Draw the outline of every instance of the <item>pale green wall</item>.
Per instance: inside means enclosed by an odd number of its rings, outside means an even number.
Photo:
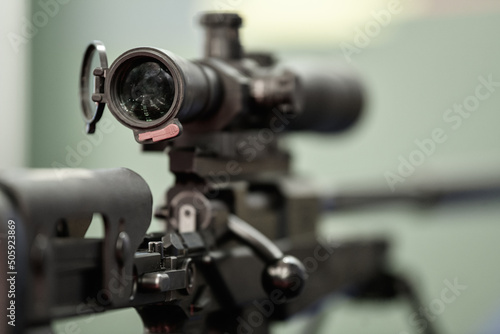
[[[2,5],[0,12],[0,60],[0,99],[3,103],[0,109],[0,150],[0,169],[26,166],[28,158],[28,128],[27,115],[29,92],[28,93],[29,59],[30,49],[28,45],[16,43],[20,22],[19,18],[29,14],[28,1],[13,1]]]
[[[480,108],[455,131],[441,119],[444,111],[473,93],[480,76],[492,75],[500,81],[500,41],[500,14],[472,14],[459,16],[418,18],[395,22],[383,29],[370,46],[353,57],[353,64],[365,80],[369,98],[366,114],[354,130],[344,135],[330,138],[313,135],[293,136],[286,141],[294,154],[294,166],[297,172],[308,176],[318,183],[352,182],[359,185],[365,182],[385,187],[384,171],[397,169],[399,155],[408,156],[416,147],[413,140],[428,138],[435,127],[443,128],[449,137],[416,172],[420,174],[436,168],[445,175],[500,166],[500,91],[481,104]],[[31,166],[50,167],[54,161],[64,163],[67,145],[75,150],[84,138],[77,93],[81,57],[88,42],[98,38],[106,43],[110,62],[122,52],[136,46],[151,45],[165,48],[191,59],[200,54],[202,37],[193,19],[200,7],[194,1],[94,1],[74,0],[64,5],[32,41],[32,137]],[[450,334],[476,333],[500,311],[500,267],[496,255],[500,250],[500,207],[497,199],[424,208],[408,205],[397,205],[343,212],[326,217],[319,227],[321,233],[334,237],[388,235],[394,240],[393,259],[394,267],[410,276],[420,286],[425,305],[440,296],[444,280],[458,278],[459,282],[468,286],[467,290],[438,317],[436,324]],[[115,129],[78,165],[85,168],[128,167],[140,173],[150,184],[157,204],[161,203],[163,191],[172,183],[165,158],[159,154],[142,155],[129,130],[122,127],[106,112]],[[320,333],[390,333],[411,332],[405,304],[395,303],[384,306],[337,303],[323,320],[328,324]],[[132,310],[98,316],[89,323],[79,322],[77,329],[84,333],[107,332],[136,333],[140,332],[140,322]],[[339,55],[339,40],[333,40],[307,50],[301,50],[302,41],[298,37],[296,46],[280,46],[281,54],[311,53],[327,56]],[[276,15],[276,25],[287,15],[287,8]],[[61,333],[68,322],[60,322],[57,327]],[[246,17],[247,21],[259,21],[259,17]],[[41,10],[34,1],[32,11]],[[280,332],[289,332],[286,325]]]

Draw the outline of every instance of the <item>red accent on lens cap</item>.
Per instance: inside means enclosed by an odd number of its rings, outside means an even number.
[[[145,141],[150,139],[154,142],[156,142],[172,138],[178,136],[180,132],[180,127],[176,124],[173,123],[168,125],[164,128],[159,130],[143,133],[139,134],[138,139],[139,137],[139,141]]]

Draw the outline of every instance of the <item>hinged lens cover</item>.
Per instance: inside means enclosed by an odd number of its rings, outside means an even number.
[[[81,69],[80,88],[80,93],[81,105],[86,126],[86,132],[90,134],[95,132],[95,126],[100,119],[104,110],[105,105],[104,92],[104,74],[108,66],[106,52],[104,44],[99,41],[93,41],[86,49]]]

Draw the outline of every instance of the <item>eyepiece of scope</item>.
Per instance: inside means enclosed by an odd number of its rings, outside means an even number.
[[[209,67],[189,61],[170,52],[154,48],[145,47],[130,50],[124,53],[111,65],[107,77],[105,90],[108,94],[108,106],[115,117],[123,124],[135,130],[160,128],[175,118],[182,122],[186,122],[205,117],[211,110],[215,109],[220,92],[218,90],[219,85],[217,75]]]
[[[169,70],[161,63],[155,60],[146,58],[138,58],[129,64],[128,68],[119,74],[117,81],[122,83],[116,89],[116,96],[122,109],[127,115],[140,121],[150,122],[158,119],[166,115],[171,108],[174,100],[175,93],[174,80]]]

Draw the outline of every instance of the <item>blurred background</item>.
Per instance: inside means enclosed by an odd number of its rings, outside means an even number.
[[[154,46],[170,50],[189,59],[202,54],[202,32],[197,23],[200,11],[211,10],[237,11],[245,18],[241,41],[247,50],[267,50],[275,52],[283,59],[302,57],[331,58],[355,68],[365,83],[368,100],[364,115],[356,127],[341,135],[300,134],[288,136],[284,141],[294,155],[293,165],[296,173],[309,178],[316,184],[330,187],[371,186],[391,192],[388,175],[397,175],[402,159],[409,160],[419,147],[417,143],[433,138],[434,129],[441,129],[442,139],[411,175],[392,185],[397,188],[409,183],[418,184],[419,180],[466,179],[500,172],[500,2],[487,0],[432,0],[282,1],[203,0],[195,1],[152,0],[148,1],[42,0],[5,2],[0,13],[1,30],[0,69],[0,168],[34,167],[39,168],[75,167],[88,168],[127,167],[143,176],[152,188],[156,206],[163,201],[163,193],[173,182],[165,156],[157,153],[142,154],[130,131],[121,125],[106,111],[105,116],[112,124],[108,133],[91,143],[92,150],[75,158],[67,158],[87,141],[81,116],[78,89],[80,66],[84,50],[90,41],[98,39],[105,43],[110,64],[122,52],[137,46]],[[500,333],[500,264],[497,257],[500,250],[500,202],[497,196],[426,206],[409,203],[389,204],[345,210],[326,215],[318,226],[318,234],[336,239],[365,238],[381,235],[392,239],[391,264],[394,270],[408,276],[418,289],[424,305],[430,308],[434,325],[444,333]],[[395,334],[418,333],[420,329],[409,317],[410,309],[404,302],[364,303],[336,299],[327,301],[314,321],[321,321],[317,333],[344,333]],[[56,333],[141,333],[141,322],[133,309],[78,320],[77,328],[65,326],[68,320],[55,323]],[[466,288],[442,309],[431,311],[447,283],[457,281]],[[311,319],[305,316],[275,326],[276,333],[309,333]],[[452,109],[463,104],[469,108],[461,114]],[[474,100],[479,85],[483,98]]]

